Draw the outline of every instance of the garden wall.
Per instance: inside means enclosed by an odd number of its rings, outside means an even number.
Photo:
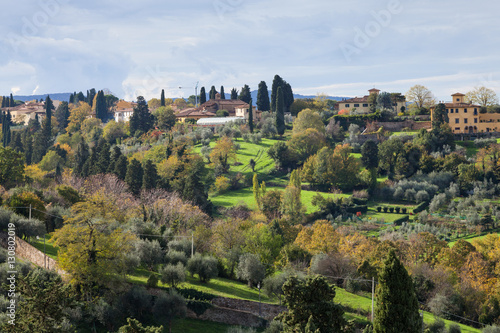
[[[258,302],[249,301],[237,299],[219,297],[212,300],[213,307],[206,310],[202,315],[198,316],[192,311],[188,310],[188,317],[197,319],[206,320],[232,325],[238,325],[250,327],[263,327],[270,321],[280,313],[286,310],[286,307],[262,303],[260,305],[260,312]]]
[[[15,249],[16,256],[28,261],[36,265],[41,267],[45,267],[50,270],[56,270],[60,275],[64,276],[65,272],[59,268],[56,261],[48,256],[44,256],[44,253],[40,251],[25,241],[16,236],[16,251]],[[0,232],[0,245],[5,248],[9,247],[8,246],[7,237],[9,236],[4,232]],[[46,258],[44,263],[44,257]]]

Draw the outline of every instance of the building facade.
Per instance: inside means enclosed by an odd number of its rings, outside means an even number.
[[[494,113],[480,113],[481,106],[470,103],[466,103],[464,99],[465,95],[461,93],[456,93],[452,95],[452,103],[444,103],[448,117],[448,124],[452,130],[452,132],[456,134],[465,133],[479,133],[498,132],[500,129],[500,114]],[[431,107],[431,120],[433,119],[434,107]]]
[[[378,95],[381,90],[373,88],[373,89],[368,90],[369,94],[362,97],[356,97],[348,99],[338,102],[338,106],[339,110],[345,110],[352,114],[356,113],[357,114],[365,114],[370,113],[373,106],[373,104],[369,102],[369,97],[373,94]],[[392,104],[394,113],[399,113],[402,107],[406,107],[406,103],[405,99],[400,101],[396,101]]]

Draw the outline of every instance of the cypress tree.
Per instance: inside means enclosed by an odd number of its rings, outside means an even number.
[[[245,84],[240,93],[238,98],[243,101],[249,104],[251,97],[250,87],[249,86]]]
[[[128,185],[130,190],[134,195],[138,195],[142,187],[143,175],[143,169],[139,161],[135,158],[131,160],[131,161],[127,168],[125,179],[125,181]]]
[[[152,161],[148,159],[145,163],[144,166],[143,178],[142,185],[143,189],[151,189],[156,188],[158,180],[158,175],[156,166]]]
[[[282,87],[283,85],[283,80],[279,75],[275,75],[273,81],[272,85],[271,98],[271,112],[276,112],[277,94],[278,87]]]
[[[105,95],[104,97],[104,93],[102,90],[97,93],[96,98],[96,103],[95,107],[96,113],[96,117],[100,119],[104,122],[108,119],[107,105]]]
[[[9,116],[7,116],[11,113],[2,112],[2,136],[3,134],[2,140],[2,144],[4,148],[9,144],[11,140],[11,136],[10,125]]]
[[[221,99],[226,99],[225,96],[224,88],[221,84],[220,93]]]
[[[108,168],[107,173],[114,173],[114,172],[116,165],[117,162],[120,156],[122,155],[121,150],[118,146],[115,145],[112,150],[110,157],[110,162]]]
[[[81,101],[82,102],[86,101],[85,100],[85,97],[83,93],[83,92],[80,91],[77,95],[77,97],[75,103],[77,103]]]
[[[29,130],[30,129],[27,129],[23,131],[22,138],[22,145],[23,145],[25,161],[27,165],[30,165],[32,160],[33,142],[33,137]]]
[[[5,106],[5,98],[6,97],[2,96],[2,101],[1,108],[4,108]]]
[[[217,92],[215,88],[215,86],[212,86],[209,93],[209,99],[215,99]]]
[[[231,93],[231,100],[235,100],[238,99],[238,91],[234,88],[232,88]]]
[[[398,333],[402,332],[413,333],[418,333],[422,331],[422,320],[419,314],[419,307],[412,280],[403,265],[397,257],[394,250],[391,250],[388,255],[383,268],[379,276],[379,283],[377,287],[376,296],[377,301],[376,305],[374,323],[374,333]]]
[[[61,102],[61,103],[58,107],[55,112],[55,116],[57,120],[58,124],[58,128],[59,132],[64,132],[67,126],[68,126],[69,120],[68,120],[70,115],[69,110],[68,103],[66,102]]]
[[[258,110],[263,111],[269,111],[270,109],[270,103],[268,89],[267,85],[265,81],[261,81],[258,86],[257,101],[257,106]]]
[[[153,115],[149,111],[149,109],[145,100],[143,96],[139,96],[137,99],[137,106],[134,107],[133,113],[130,119],[129,124],[130,132],[133,136],[138,134],[136,132],[142,133],[146,133],[153,128],[154,123],[154,119]]]
[[[283,91],[282,87],[278,87],[277,91],[276,104],[276,128],[279,135],[281,136],[283,135],[285,131],[284,114],[284,104]]]
[[[70,94],[69,101],[69,103],[74,103],[75,101],[75,95],[74,94]]]
[[[102,138],[99,141],[98,146],[99,146],[97,159],[96,163],[93,167],[93,173],[96,174],[105,174],[107,171],[109,167],[110,161],[110,147],[106,140]]]
[[[291,87],[290,84],[285,81],[283,81],[284,83],[284,88],[283,92],[284,98],[284,102],[285,112],[290,112],[290,107],[294,101],[293,92]]]
[[[160,100],[161,106],[165,106],[165,93],[163,88],[161,92],[161,96]]]
[[[250,132],[253,133],[253,114],[252,99],[250,99],[249,107],[248,122]]]
[[[14,107],[15,105],[15,104],[12,93],[10,95],[10,107]]]
[[[128,162],[127,158],[123,155],[120,155],[117,160],[115,164],[115,168],[114,168],[113,172],[119,179],[124,180],[125,180],[126,175],[128,167]]]
[[[45,111],[46,115],[45,119],[44,126],[42,126],[42,130],[43,130],[47,140],[50,140],[52,131],[51,123],[52,115],[52,111],[54,108],[52,101],[49,96],[47,96],[45,102]]]
[[[205,103],[206,101],[206,94],[205,87],[201,87],[200,92],[200,105]]]

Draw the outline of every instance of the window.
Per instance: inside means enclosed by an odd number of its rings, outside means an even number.
[[[456,127],[455,130],[456,131],[460,131],[460,127]]]
[[[477,115],[478,114],[477,109],[478,108],[474,108],[474,115]]]
[[[455,123],[458,124],[459,122],[459,118],[455,118]]]
[[[346,108],[350,106],[349,104],[345,104],[345,106]]]
[[[455,112],[458,113],[459,113],[459,109],[455,109]]]
[[[467,113],[467,109],[465,107],[464,109],[464,113]]]
[[[464,123],[468,123],[468,119],[466,118],[464,118]]]
[[[478,118],[474,118],[474,123],[478,123]]]
[[[450,109],[450,113],[454,113],[454,110],[452,109]]]
[[[354,104],[354,107],[359,107],[359,104]]]
[[[461,100],[458,98],[456,98],[456,101],[459,102]]]
[[[446,112],[449,113],[449,109],[446,109]]]
[[[363,107],[368,107],[368,104],[365,103],[364,105],[363,103]]]

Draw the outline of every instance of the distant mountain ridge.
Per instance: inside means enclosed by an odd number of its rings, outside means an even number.
[[[69,98],[72,93],[54,93],[52,94],[28,95],[15,95],[12,97],[16,100],[19,100],[25,102],[30,101],[36,99],[36,100],[45,99],[49,95],[52,100],[56,100],[69,102]],[[294,99],[298,99],[315,98],[317,95],[308,95],[294,94]],[[254,89],[251,93],[252,100],[254,105],[256,104],[258,91]],[[328,99],[339,101],[348,97],[331,96],[327,96]],[[230,93],[225,93],[226,99],[230,99]],[[272,93],[269,91],[269,95]]]

